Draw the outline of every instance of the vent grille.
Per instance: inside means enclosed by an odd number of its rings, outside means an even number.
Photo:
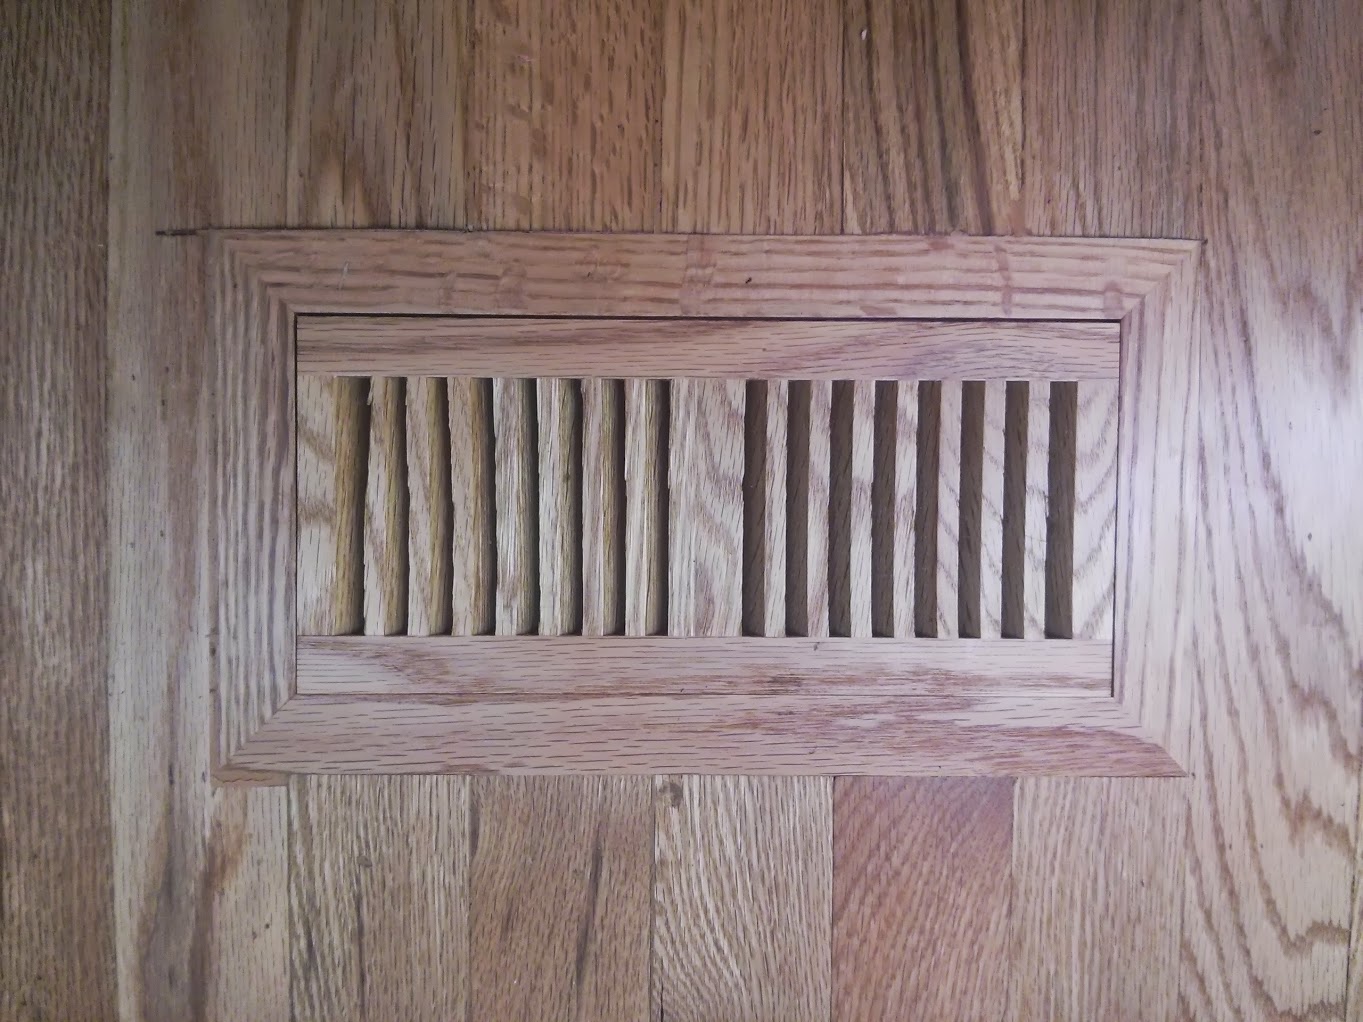
[[[298,618],[299,634],[809,636],[1111,639],[1118,415],[1116,381],[617,379],[342,376],[301,373],[297,390],[299,481]]]

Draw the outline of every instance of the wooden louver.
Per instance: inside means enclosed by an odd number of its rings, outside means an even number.
[[[1179,418],[1196,379],[1186,331],[1186,284],[1195,248],[1187,243],[885,238],[777,239],[283,232],[217,235],[225,546],[221,757],[225,770],[606,770],[1176,773],[1187,720],[1173,654],[1185,637],[1157,625],[1156,585],[1181,586],[1180,524],[1153,515],[1182,486],[1185,453]]]

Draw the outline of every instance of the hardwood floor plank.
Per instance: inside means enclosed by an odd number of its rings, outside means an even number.
[[[562,1018],[638,1020],[646,1017],[649,996],[650,882],[652,867],[652,806],[649,780],[641,777],[511,778],[480,777],[472,780],[470,945],[471,951],[469,1018]]]
[[[841,1021],[904,1018],[999,1019],[1004,1015],[1009,972],[998,964],[1007,960],[1012,869],[1013,783],[972,778],[888,779],[845,777],[834,780],[833,1017]]]
[[[827,1020],[830,1016],[830,908],[832,880],[832,780],[827,778],[754,778],[717,776],[657,778],[653,950],[653,1017],[678,1022],[701,1019],[752,1020]]]
[[[671,384],[671,405],[668,532],[669,538],[668,631],[670,635],[717,636],[742,634],[743,497],[745,384],[740,380],[676,379]]]
[[[109,694],[118,1014],[122,1019],[288,1019],[286,796],[283,787],[222,787],[213,783],[218,572],[214,535],[215,346],[205,338],[202,243],[192,238],[158,237],[156,232],[215,223],[284,223],[286,13],[283,8],[230,3],[114,5],[109,174],[108,424],[110,593]]]
[[[0,259],[0,370],[5,381],[0,407],[0,622],[0,922],[0,1018],[107,1018],[116,1012],[114,838],[109,805],[111,716],[106,690],[114,636],[126,637],[127,616],[110,610],[110,427],[115,420],[105,400],[111,358],[104,333],[106,302],[105,248],[110,197],[107,181],[110,82],[108,5],[85,3],[60,6],[8,4],[0,15],[0,180],[4,181],[0,220],[4,251]],[[116,749],[113,764],[121,767],[127,752]]]
[[[1202,276],[1201,517],[1193,746],[1180,1011],[1188,1018],[1348,1017],[1349,952],[1350,890],[1357,887],[1359,764],[1363,741],[1359,664],[1363,664],[1363,592],[1357,571],[1363,492],[1358,472],[1338,469],[1363,462],[1363,373],[1356,355],[1363,343],[1359,275],[1363,241],[1350,226],[1363,217],[1363,109],[1353,84],[1363,63],[1363,19],[1356,8],[1330,8],[1300,22],[1237,0],[1214,0],[1200,6],[1206,81],[1201,128],[1206,159],[1197,215],[1208,242]]]
[[[835,0],[795,3],[784,0],[664,0],[661,184],[663,207],[660,229],[683,232],[793,233],[834,233],[841,227],[841,9]]]
[[[895,3],[890,0],[848,0],[844,24],[844,155],[843,184],[848,232],[907,231],[929,233],[1011,234],[1020,231],[1023,127],[1022,92],[1022,0],[995,0],[967,5],[944,2]]]
[[[382,3],[377,0],[306,0],[294,5],[288,29],[292,46],[288,65],[292,95],[289,109],[287,166],[289,224],[328,227],[383,225],[446,228],[465,224],[465,137],[464,82],[469,73],[465,4]]]
[[[295,776],[289,782],[290,918],[293,1018],[327,1020],[390,1018],[441,1020],[464,1017],[469,955],[467,814],[469,781],[461,777],[393,777]]]

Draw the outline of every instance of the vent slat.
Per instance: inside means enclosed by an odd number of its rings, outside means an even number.
[[[406,380],[406,463],[409,500],[408,527],[408,584],[407,633],[411,635],[448,634],[452,623],[451,600],[451,466],[447,392],[444,378],[423,377]]]
[[[581,512],[581,412],[579,383],[566,379],[540,379],[536,385],[538,416],[537,438],[538,444],[539,635],[566,635],[580,632],[582,585],[581,560],[582,541]]]
[[[496,561],[496,633],[503,635],[535,634],[538,624],[538,574],[536,473],[537,469],[536,414],[536,381],[519,379],[494,379],[493,384],[494,422]]]
[[[624,504],[624,398],[621,380],[590,379],[582,381],[581,406],[582,428],[581,459],[582,587],[582,634],[592,636],[615,635],[624,632],[623,552]]]
[[[495,626],[496,556],[492,380],[460,377],[448,379],[451,492],[451,631],[456,635],[491,635]]]
[[[625,428],[624,471],[625,499],[625,634],[635,636],[657,635],[666,633],[667,611],[667,510],[666,489],[668,410],[668,387],[666,381],[651,379],[630,379],[625,382]]]
[[[1050,411],[1050,384],[1033,381],[1027,385],[1027,411],[1025,467],[1025,505],[1023,531],[1023,638],[1033,639],[1046,637],[1046,547],[1049,493]]]
[[[873,629],[876,635],[906,638],[914,636],[915,591],[914,578],[915,519],[917,506],[918,425],[918,385],[916,381],[881,381],[876,385],[875,463],[873,487],[872,576]]]
[[[938,442],[936,484],[935,635],[940,638],[954,638],[960,635],[960,591],[961,495],[963,384],[959,381],[952,380],[939,383]]]
[[[407,625],[407,484],[405,466],[405,380],[394,377],[374,377],[369,382],[369,440],[365,506],[364,547],[364,633],[371,635],[394,635],[404,633]]]
[[[789,383],[778,380],[756,380],[747,382],[747,423],[744,505],[745,552],[744,557],[744,633],[761,636],[786,635],[786,532],[788,463]]]
[[[787,617],[789,634],[814,637],[829,636],[829,516],[832,404],[833,384],[829,380],[795,381],[790,384],[787,541]]]
[[[1118,388],[1115,382],[1080,382],[1077,387],[1076,449],[1072,602],[1073,638],[1112,640],[1115,573],[1116,499],[1118,416]]]
[[[997,381],[986,381],[983,388],[982,461],[981,467],[980,570],[980,636],[984,638],[999,638],[1003,636],[1004,530],[1007,384]]]

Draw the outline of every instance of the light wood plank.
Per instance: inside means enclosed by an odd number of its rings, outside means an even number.
[[[845,777],[834,780],[833,1016],[848,1021],[914,1017],[993,1020],[1003,1017],[1008,991],[1008,924],[1012,884],[1013,780],[1005,778],[882,779]]]
[[[452,632],[456,635],[484,635],[494,632],[496,612],[496,558],[497,543],[494,497],[496,469],[494,460],[493,385],[488,379],[450,378],[448,384],[450,450],[451,454]]]
[[[668,524],[668,632],[672,635],[701,636],[740,635],[742,629],[743,495],[745,386],[741,380],[708,381],[683,379],[672,381],[668,482],[669,499]]]
[[[358,227],[382,224],[438,228],[461,227],[465,222],[465,116],[463,80],[469,72],[465,5],[385,4],[371,0],[307,0],[297,5],[289,24],[291,101],[287,104],[289,223],[308,226]]]
[[[106,309],[113,308],[115,330],[128,327],[128,274],[121,267],[106,284],[106,242],[110,240],[109,145],[121,154],[123,141],[110,139],[110,50],[118,50],[115,95],[127,93],[123,46],[110,46],[110,4],[55,6],[14,4],[0,12],[0,180],[4,181],[0,212],[0,373],[5,381],[0,410],[0,763],[0,1017],[12,1019],[114,1018],[122,969],[115,971],[115,920],[122,921],[127,883],[111,874],[129,834],[143,827],[116,817],[141,798],[117,774],[131,762],[153,760],[154,751],[119,749],[130,697],[165,683],[136,675],[144,643],[131,628],[136,617],[155,628],[167,619],[154,601],[123,610],[110,606],[111,591],[157,599],[149,565],[125,581],[134,556],[112,552],[112,541],[146,540],[146,558],[160,560],[162,518],[131,524],[132,506],[114,471],[128,468],[127,453],[155,437],[149,419],[180,417],[178,402],[134,418],[125,405],[128,338],[106,342]],[[135,395],[146,400],[171,374],[160,369]],[[162,510],[162,493],[152,489],[146,509]],[[132,436],[116,439],[110,429],[135,426]],[[111,667],[123,690],[107,693]],[[134,273],[133,286],[147,287],[154,280]],[[111,482],[121,502],[110,507]],[[111,816],[110,780],[117,796]]]
[[[981,638],[998,638],[1003,635],[1004,577],[1004,528],[1006,441],[1006,410],[1007,388],[1003,382],[989,381],[984,384],[983,445],[981,495],[980,575],[981,591]]]
[[[962,384],[958,379],[940,383],[940,404],[938,442],[936,549],[936,634],[940,639],[960,636],[960,571],[962,472]]]
[[[833,885],[832,782],[826,778],[673,777],[656,779],[653,959],[655,1017],[671,1019],[828,1019],[831,1011],[829,964],[831,948],[829,906]]]
[[[406,472],[409,489],[407,635],[448,634],[452,628],[451,460],[448,400],[444,378],[417,377],[406,380]]]
[[[294,777],[289,784],[290,930],[293,1017],[302,1020],[362,1020],[377,1017],[440,1020],[465,1016],[470,945],[467,891],[469,880],[468,846],[465,836],[468,814],[468,780],[458,777]]]
[[[641,329],[638,320],[521,318],[422,318],[308,315],[298,321],[298,364],[303,372],[402,375],[472,375],[542,377],[605,376],[627,366],[631,375],[651,377],[691,376],[752,379],[955,378],[998,380],[1033,378],[1116,380],[1119,364],[1120,324],[1104,321],[1071,322],[900,320],[661,320]]]
[[[581,430],[580,389],[575,381],[548,379],[536,381],[538,460],[539,634],[552,635],[572,634],[580,630],[582,613]]]
[[[1087,383],[1078,386],[1076,426],[1076,459],[1074,492],[1071,633],[1076,638],[1107,639],[1113,635],[1113,612],[1115,579],[1116,487],[1118,431],[1118,388],[1114,385]]]
[[[298,691],[303,694],[461,695],[494,698],[514,695],[741,694],[759,695],[800,692],[835,697],[847,694],[958,694],[964,698],[1061,687],[1107,693],[1111,686],[1111,645],[1094,641],[981,644],[972,640],[776,638],[758,644],[741,638],[629,638],[547,637],[531,642],[505,638],[400,637],[384,641],[368,637],[302,637],[298,649]]]
[[[405,419],[405,380],[377,377],[369,382],[370,424],[365,502],[364,555],[364,631],[370,635],[391,635],[404,633],[407,625],[408,551],[408,482],[406,470]]]
[[[472,227],[525,230],[534,227],[532,214],[537,173],[534,138],[536,126],[535,77],[543,20],[536,0],[509,0],[499,3],[474,1],[467,6],[470,69],[467,78],[467,149],[463,169],[466,176],[468,222]]]
[[[787,481],[789,412],[789,383],[775,380],[747,382],[744,504],[744,634],[782,637],[786,632]]]
[[[612,379],[586,379],[582,381],[582,491],[581,502],[582,542],[582,634],[589,636],[616,635],[624,633],[624,464],[625,434],[623,381]]]
[[[285,10],[230,3],[112,5],[113,30],[82,56],[89,41],[70,11],[60,12],[62,51],[93,71],[108,45],[114,62],[110,101],[107,430],[86,432],[84,444],[109,443],[109,719],[117,1005],[63,1011],[61,1001],[34,1001],[53,1016],[288,1020],[286,797],[283,788],[218,786],[210,776],[231,749],[230,729],[215,730],[226,705],[244,721],[287,691],[295,632],[292,571],[297,551],[291,533],[264,547],[285,570],[267,589],[221,573],[219,545],[235,532],[223,529],[214,449],[221,392],[205,310],[203,243],[156,236],[156,231],[212,223],[284,223]],[[36,866],[63,870],[51,907],[81,896],[88,911],[108,903],[85,886],[100,871],[95,809],[83,809],[79,865],[56,853]],[[80,703],[58,698],[59,684],[47,677],[44,691],[61,706],[61,742],[81,742]],[[292,450],[275,429],[254,422],[252,434],[289,477],[294,473]],[[70,995],[83,995],[102,974],[95,966],[46,972]],[[222,633],[218,605],[239,598],[257,605],[262,616],[238,618],[235,634]],[[292,490],[249,490],[252,512],[293,506]],[[67,949],[81,955],[99,935],[97,923],[81,914],[65,917],[81,929]],[[39,336],[57,358],[65,331],[59,310]],[[39,232],[55,219],[39,221],[28,238],[63,264],[63,249]],[[78,181],[74,153],[43,184]],[[79,650],[79,636],[98,634],[92,617],[62,649]],[[80,224],[100,223],[99,212],[71,204]],[[61,76],[54,97],[82,83],[79,73]],[[73,127],[97,109],[90,103],[63,119]],[[31,763],[22,776],[42,784],[44,774]],[[45,888],[37,879],[24,896],[42,900]],[[65,763],[98,750],[92,738]],[[5,152],[25,152],[23,131]],[[91,530],[82,549],[95,550],[99,537]],[[243,110],[272,112],[258,118],[241,117]],[[74,783],[62,804],[76,806]],[[86,684],[98,669],[80,668]],[[44,945],[19,943],[27,954]],[[170,134],[185,145],[166,146]]]
[[[667,463],[667,385],[665,381],[633,378],[626,381],[626,408],[624,480],[626,493],[625,554],[625,634],[638,636],[660,634],[667,630],[667,499],[664,490],[664,470]]]
[[[1025,470],[1024,550],[1022,564],[1023,638],[1044,638],[1046,634],[1046,560],[1049,499],[1050,416],[1050,384],[1032,380],[1027,386],[1027,418]]]
[[[1023,5],[1019,0],[989,0],[965,5],[943,2],[896,3],[891,0],[871,0],[848,6],[844,22],[844,106],[843,187],[846,231],[853,232],[913,231],[943,234],[958,231],[981,235],[1018,233],[1021,226],[1023,119],[1022,65]]]
[[[649,780],[642,778],[477,778],[472,781],[470,947],[469,1018],[565,1018],[637,1020],[647,1015],[649,983],[650,897],[652,818]]]
[[[1002,694],[987,690],[907,697],[893,693],[830,699],[825,695],[765,695],[755,712],[753,694],[693,696],[534,697],[491,700],[421,697],[374,700],[362,696],[298,695],[256,732],[234,761],[239,768],[313,772],[695,773],[810,774],[887,774],[942,773],[995,775],[1180,776],[1181,770],[1129,711],[1104,694],[1068,688]]]
[[[493,398],[495,471],[495,513],[497,549],[496,612],[495,629],[497,634],[532,634],[538,629],[538,559],[537,534],[538,496],[534,491],[536,386],[534,380],[492,380]]]
[[[668,0],[664,5],[661,184],[663,199],[662,229],[684,232],[729,231],[739,233],[825,233],[838,230],[842,221],[840,188],[841,106],[840,6],[831,0],[794,4],[785,0],[684,2]]]
[[[367,444],[367,382],[358,378],[299,375],[296,390],[298,461],[298,528],[297,619],[300,634],[348,634],[363,628],[363,489],[366,470],[362,454]]]

